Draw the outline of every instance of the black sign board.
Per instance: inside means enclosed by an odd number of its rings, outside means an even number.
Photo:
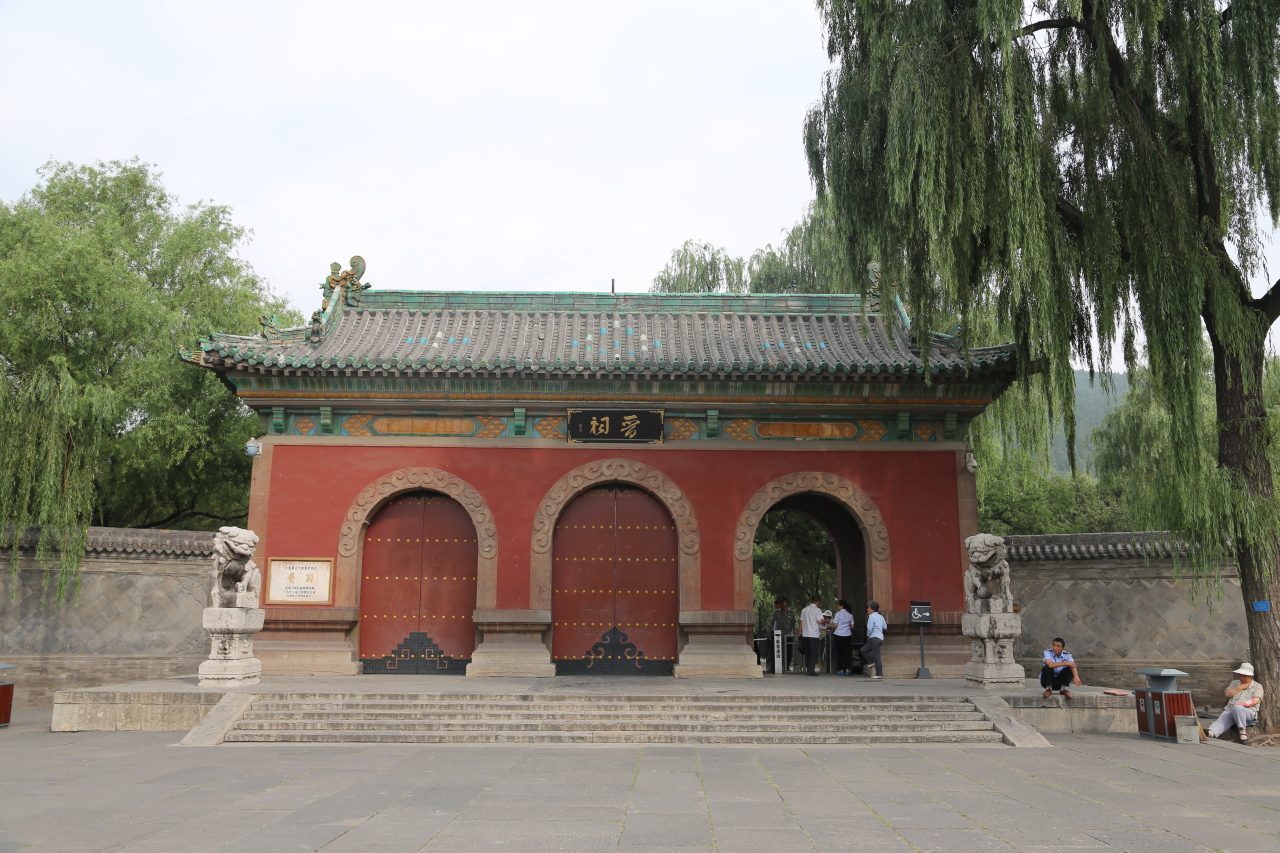
[[[931,624],[931,602],[925,601],[910,601],[910,624]]]
[[[659,443],[663,442],[664,412],[659,410],[592,409],[590,410],[568,410],[568,442],[575,443],[606,442],[639,443]]]

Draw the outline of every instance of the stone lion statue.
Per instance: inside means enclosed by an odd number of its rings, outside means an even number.
[[[213,582],[210,599],[210,607],[257,607],[261,583],[261,573],[252,558],[259,537],[252,531],[235,527],[221,527],[214,537],[214,549],[212,573]]]
[[[987,613],[1013,613],[1013,607],[1006,548],[1003,538],[989,534],[978,534],[965,540],[965,544],[971,564],[964,576],[967,608],[967,612],[972,614]]]

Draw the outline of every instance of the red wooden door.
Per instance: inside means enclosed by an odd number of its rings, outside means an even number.
[[[558,674],[671,674],[677,657],[678,581],[676,529],[664,506],[645,491],[617,486],[590,489],[574,500],[559,516],[553,541],[552,603],[553,621],[552,648]]]
[[[383,506],[366,529],[362,561],[360,654],[364,673],[406,674],[463,673],[475,646],[472,616],[476,598],[477,541],[474,525],[464,507],[443,494],[424,492],[402,494]]]

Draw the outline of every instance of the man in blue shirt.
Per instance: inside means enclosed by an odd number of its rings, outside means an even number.
[[[1071,653],[1065,650],[1065,641],[1061,638],[1054,638],[1051,649],[1045,650],[1040,679],[1041,686],[1045,688],[1043,696],[1049,699],[1054,689],[1060,690],[1062,696],[1067,699],[1074,698],[1066,686],[1073,684],[1078,686],[1082,684],[1078,675],[1077,666]]]
[[[884,639],[884,633],[887,628],[887,623],[885,619],[879,612],[879,604],[875,601],[869,601],[867,607],[868,616],[866,628],[867,642],[860,650],[860,654],[867,665],[874,664],[874,674],[869,675],[873,679],[882,679],[883,671],[880,649]]]

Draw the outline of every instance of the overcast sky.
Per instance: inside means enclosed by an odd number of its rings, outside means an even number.
[[[621,291],[645,291],[675,247],[693,237],[744,255],[772,241],[801,216],[812,194],[801,143],[802,122],[828,68],[819,16],[811,0],[706,0],[573,3],[67,2],[0,0],[0,33],[6,50],[0,85],[0,198],[14,200],[33,185],[42,162],[140,158],[159,166],[167,186],[185,201],[210,200],[232,206],[237,221],[255,231],[245,256],[305,315],[315,308],[329,263],[361,253],[368,263],[367,282],[385,289],[607,290],[613,277]],[[1271,270],[1280,271],[1275,241],[1267,247]]]
[[[318,308],[318,288],[331,262],[362,254],[373,286],[390,289],[607,290],[613,277],[621,290],[645,291],[675,246],[693,237],[746,255],[798,220],[812,195],[801,142],[802,122],[828,66],[818,14],[810,0],[612,3],[255,3],[0,2],[0,32],[6,49],[0,93],[0,198],[14,200],[34,184],[36,168],[50,159],[80,162],[139,157],[160,167],[166,185],[184,201],[211,200],[233,207],[236,220],[255,232],[245,256],[302,311]]]

